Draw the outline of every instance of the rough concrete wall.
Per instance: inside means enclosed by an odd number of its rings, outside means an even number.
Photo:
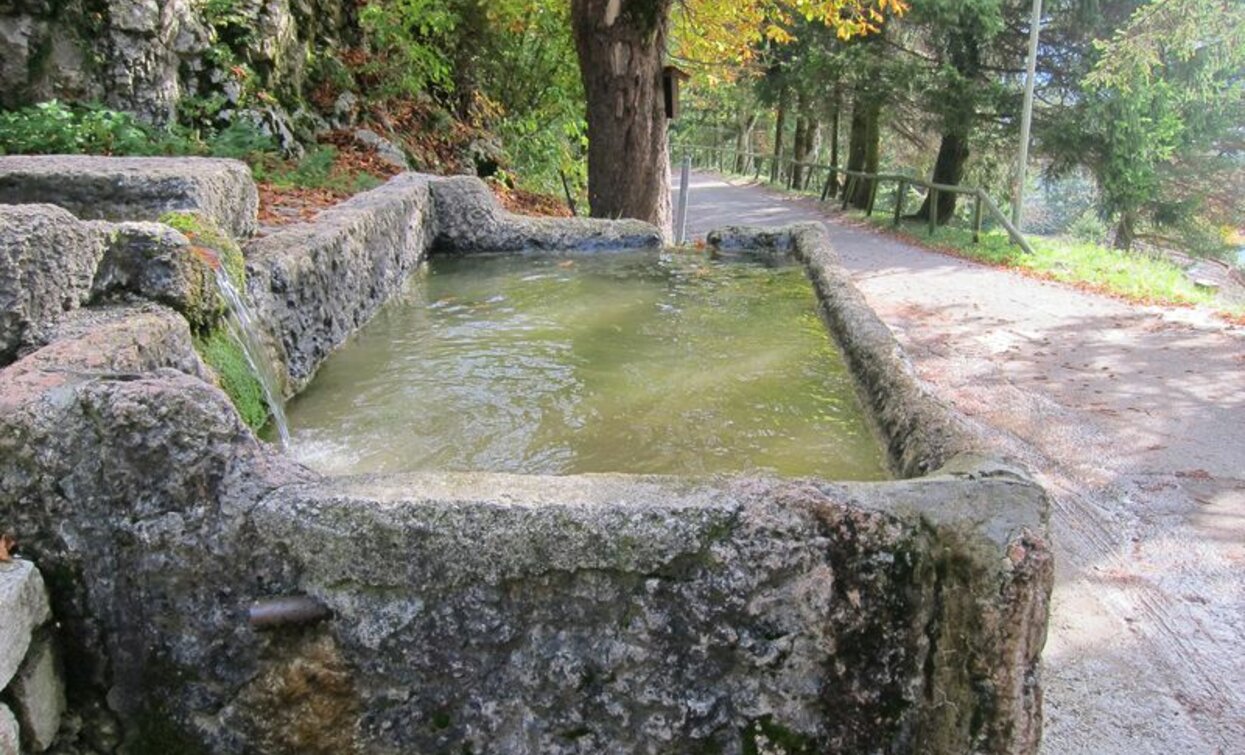
[[[248,296],[260,320],[270,331],[273,349],[288,378],[287,394],[291,395],[307,384],[322,361],[353,332],[367,322],[422,261],[433,239],[432,205],[426,176],[410,173],[397,176],[379,188],[358,195],[320,214],[314,222],[289,227],[247,244]]]
[[[148,752],[190,752],[176,725],[217,704],[226,689],[244,683],[255,638],[244,625],[245,604],[252,596],[283,588],[281,569],[247,539],[247,511],[267,492],[285,482],[308,479],[309,475],[259,442],[247,430],[223,393],[207,382],[184,320],[171,310],[152,306],[123,309],[69,331],[65,337],[0,371],[0,520],[20,534],[26,554],[38,563],[48,583],[65,644],[68,681],[83,720],[81,748],[110,753],[125,740],[145,745]]]
[[[1021,752],[1033,750],[1039,712],[1037,674],[1052,567],[1041,536],[1044,494],[1022,476],[1000,471],[988,482],[950,476],[892,485],[840,485],[749,480],[701,482],[609,475],[545,478],[502,475],[416,475],[339,479],[278,490],[255,511],[260,539],[286,545],[297,565],[299,587],[333,608],[332,632],[345,663],[360,669],[351,692],[358,715],[350,726],[367,751],[647,752],[744,751],[768,737],[801,752]],[[242,729],[261,727],[267,708],[234,707],[229,720]]]
[[[362,752],[508,749],[519,752],[773,751],[780,752],[1034,752],[1040,731],[1040,666],[1052,572],[1045,534],[1045,496],[1020,473],[989,459],[957,455],[940,475],[894,483],[850,484],[739,479],[698,481],[612,476],[541,478],[494,475],[432,475],[322,480],[254,439],[193,351],[187,320],[170,309],[150,305],[79,308],[54,326],[47,345],[0,370],[0,522],[15,529],[47,578],[65,639],[71,690],[85,712],[79,747],[108,751],[123,746],[162,752]],[[397,288],[430,244],[430,194],[425,177],[403,176],[305,225],[251,244],[251,295],[306,372]],[[334,612],[324,623],[256,631],[245,618],[253,600],[307,592]],[[912,403],[909,433],[939,439],[942,414],[905,388],[897,381],[896,412]],[[898,450],[912,464],[931,464],[953,446],[922,441]],[[876,332],[862,356],[890,348]]]
[[[201,213],[238,239],[248,237],[255,231],[258,206],[258,194],[248,167],[238,160],[199,158],[125,158],[57,155],[53,156],[0,156],[0,204],[54,203],[84,220],[155,221],[169,211]]]
[[[635,220],[605,220],[585,218],[535,218],[516,215],[503,210],[485,184],[477,178],[461,176],[432,180],[431,188],[436,205],[436,251],[443,253],[555,250],[589,251],[661,247],[661,233],[651,224]]]

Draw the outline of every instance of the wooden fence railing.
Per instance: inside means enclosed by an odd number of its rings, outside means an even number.
[[[820,197],[822,202],[829,200],[831,188],[840,184],[835,179],[842,175],[841,206],[845,210],[861,181],[869,181],[869,192],[864,209],[867,216],[873,214],[879,183],[895,182],[897,186],[892,223],[897,226],[900,221],[908,188],[923,188],[931,203],[928,218],[928,234],[933,237],[937,228],[937,209],[940,195],[957,194],[973,197],[974,203],[972,218],[973,243],[979,242],[984,212],[1007,231],[1010,240],[1030,255],[1034,251],[1020,232],[986,193],[981,188],[934,183],[903,174],[872,173],[850,170],[820,163],[799,162],[791,159],[783,160],[782,154],[768,154],[736,150],[735,147],[677,144],[671,146],[671,154],[687,153],[696,167],[711,167],[723,173],[752,174],[757,180],[767,165],[771,182],[785,181],[788,189],[806,189],[813,181],[816,171],[827,171]]]

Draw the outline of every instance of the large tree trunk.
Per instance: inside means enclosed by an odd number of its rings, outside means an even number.
[[[748,158],[746,153],[751,151],[751,142],[752,134],[758,119],[758,114],[753,110],[745,110],[742,106],[738,116],[739,128],[736,140],[736,154],[734,172],[742,174],[748,169]]]
[[[803,168],[799,163],[803,159],[807,129],[807,120],[802,112],[802,98],[797,110],[797,115],[792,148],[792,163],[790,179],[791,188],[800,188],[803,176]]]
[[[810,163],[816,163],[821,144],[821,124],[816,118],[810,115],[806,124],[805,137],[801,160]],[[800,185],[800,189],[807,189],[815,172],[812,168],[806,168],[803,172],[803,180]]]
[[[933,183],[953,185],[960,183],[969,154],[969,148],[966,135],[949,132],[943,134],[935,164],[932,179]],[[946,224],[954,214],[958,194],[941,192],[938,195],[938,212],[936,221],[938,225]],[[929,216],[930,200],[928,196],[914,217],[927,220]]]
[[[1117,249],[1125,251],[1130,251],[1136,235],[1136,213],[1128,210],[1121,213],[1119,221],[1117,225],[1113,246]]]
[[[670,177],[662,72],[671,0],[571,0],[571,21],[588,108],[588,193],[592,217],[635,218],[656,224],[668,238],[671,232]]]
[[[774,147],[774,159],[771,166],[771,182],[777,182],[781,173],[782,150],[786,116],[786,93],[784,90],[780,95],[777,106],[775,124]]]
[[[969,139],[976,116],[976,105],[980,92],[981,54],[975,29],[954,27],[946,39],[946,54],[951,64],[959,75],[958,82],[943,93],[943,132],[931,182],[953,185],[961,182],[969,153]],[[939,192],[936,223],[945,224],[953,217],[958,194]],[[928,196],[916,214],[917,218],[928,220],[930,212],[930,200]]]
[[[879,165],[880,131],[880,101],[858,90],[853,104],[849,136],[848,170],[876,173]],[[852,206],[862,209],[867,208],[872,189],[873,179],[857,179],[854,183],[854,189],[849,201]]]
[[[841,97],[840,84],[836,82],[834,88],[830,126],[830,164],[836,168],[840,167],[839,162],[839,138]],[[828,196],[833,197],[838,195],[839,181],[838,174],[832,172],[829,179],[830,185]]]

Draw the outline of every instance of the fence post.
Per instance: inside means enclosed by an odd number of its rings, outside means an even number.
[[[842,191],[842,200],[840,210],[846,210],[853,190],[856,183],[856,176],[848,174],[845,179]]]
[[[980,232],[982,223],[982,200],[979,191],[974,194],[975,199],[973,217],[973,234],[972,239],[973,243],[979,243]]]
[[[908,183],[905,181],[900,181],[897,188],[896,202],[894,212],[893,223],[894,227],[899,225],[904,200],[906,193]]]
[[[682,163],[680,183],[680,190],[678,202],[675,241],[676,245],[682,245],[686,239],[686,228],[689,186],[689,177],[691,165],[691,154],[685,153]]]
[[[880,181],[876,178],[871,181],[870,188],[869,197],[866,210],[866,217],[871,216],[873,211]]]
[[[928,217],[928,232],[931,237],[935,234],[937,222],[938,202],[939,193],[937,189],[931,187],[929,190],[930,203]]]
[[[832,182],[837,174],[837,168],[833,166],[829,166],[828,173],[821,194],[820,201],[824,203],[827,199],[829,190]]]
[[[753,157],[754,177],[754,181],[759,181],[759,178],[763,163],[763,158],[758,154]]]

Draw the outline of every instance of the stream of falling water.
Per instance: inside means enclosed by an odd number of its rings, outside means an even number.
[[[269,360],[265,358],[265,350],[259,337],[254,317],[241,293],[233,285],[222,265],[214,265],[215,277],[219,291],[226,301],[230,314],[226,321],[230,334],[241,348],[249,366],[260,385],[271,416],[271,421],[276,431],[283,449],[289,449],[290,435],[277,377]]]

